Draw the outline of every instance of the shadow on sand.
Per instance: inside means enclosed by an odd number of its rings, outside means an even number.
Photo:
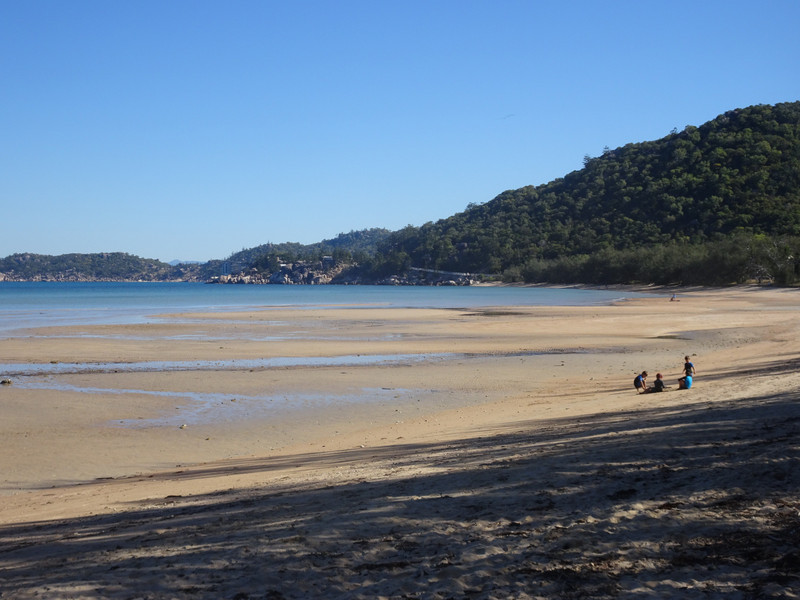
[[[190,497],[169,496],[119,513],[64,521],[17,524],[0,528],[0,598],[288,598],[791,598],[800,593],[800,452],[800,406],[797,395],[760,397],[732,402],[682,406],[678,395],[673,407],[557,421],[515,423],[504,433],[454,442],[250,460],[176,474],[170,477],[213,477],[230,471],[267,473],[290,465],[324,463],[346,474],[329,483],[322,480],[286,485],[274,481],[261,488]],[[362,480],[359,467],[367,463],[381,474]]]

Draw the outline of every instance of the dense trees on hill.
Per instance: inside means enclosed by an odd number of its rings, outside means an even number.
[[[293,262],[297,260],[312,261],[319,261],[324,256],[331,256],[339,262],[362,261],[374,254],[378,245],[392,233],[388,230],[379,228],[373,228],[364,230],[341,233],[337,237],[312,244],[305,245],[298,243],[263,244],[254,248],[243,250],[232,255],[227,259],[232,266],[232,270],[240,270],[246,267],[267,270],[281,262]]]
[[[800,228],[800,101],[770,106],[763,105],[730,111],[699,127],[690,126],[656,141],[628,145],[585,160],[584,168],[547,184],[507,191],[486,204],[470,206],[463,212],[437,222],[399,230],[386,239],[370,266],[375,276],[413,266],[454,271],[503,274],[507,279],[533,281],[730,283],[760,274],[790,280],[800,275],[800,263],[769,265],[771,259],[781,253],[796,258]]]
[[[67,254],[55,256],[24,253],[18,253],[0,260],[0,273],[9,278],[22,280],[49,279],[74,281],[89,280],[130,280],[153,281],[180,278],[183,271],[180,265],[176,267],[156,260],[145,259],[125,253]]]
[[[89,281],[101,280],[114,281],[207,281],[221,274],[223,269],[234,273],[251,269],[272,270],[281,262],[318,261],[324,256],[331,256],[337,263],[364,262],[374,253],[378,242],[387,237],[391,233],[384,229],[369,229],[340,234],[336,238],[308,245],[296,243],[267,244],[233,254],[225,260],[214,260],[201,264],[183,264],[173,265],[124,253],[67,254],[54,256],[28,253],[19,253],[0,259],[0,280],[28,280]]]
[[[754,280],[790,285],[800,281],[800,102],[734,109],[699,127],[689,126],[655,141],[627,145],[584,160],[584,168],[546,184],[506,191],[485,204],[468,206],[466,210],[448,218],[391,232],[381,228],[352,232],[314,244],[267,244],[235,253],[223,261],[177,267],[120,253],[50,257],[22,253],[0,260],[0,274],[23,280],[47,276],[64,279],[209,279],[222,271],[273,270],[282,262],[315,261],[330,255],[338,263],[358,263],[346,273],[354,281],[375,281],[408,271],[410,267],[497,275],[508,281],[567,283],[642,283],[725,284]]]
[[[598,284],[621,283],[707,285],[725,285],[751,281],[761,283],[767,282],[779,285],[792,285],[800,280],[800,237],[782,237],[774,238],[764,235],[736,234],[705,243],[671,243],[621,250],[605,249],[589,255],[564,256],[556,259],[531,259],[519,267],[510,267],[504,274],[505,281],[541,281],[553,283],[585,283]]]

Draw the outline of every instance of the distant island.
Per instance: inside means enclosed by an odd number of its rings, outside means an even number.
[[[0,281],[197,281],[238,284],[321,284],[462,285],[477,281],[544,283],[724,285],[751,282],[790,286],[800,281],[800,101],[731,110],[700,126],[688,126],[655,141],[628,144],[585,159],[583,168],[546,184],[506,191],[484,204],[469,205],[464,211],[444,219],[391,232],[382,228],[354,231],[314,244],[266,244],[208,262],[171,264],[121,253],[46,255],[23,253],[0,259]]]

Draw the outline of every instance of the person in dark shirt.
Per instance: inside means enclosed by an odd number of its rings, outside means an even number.
[[[692,386],[693,378],[696,372],[696,370],[693,364],[690,360],[690,356],[685,356],[685,362],[683,368],[684,376],[678,379],[680,389],[688,389]]]
[[[693,376],[696,374],[696,370],[692,362],[690,362],[690,357],[685,355],[685,363],[683,367],[684,374]]]
[[[652,388],[652,392],[661,392],[665,391],[665,386],[663,381],[663,377],[661,373],[657,373],[655,382]]]

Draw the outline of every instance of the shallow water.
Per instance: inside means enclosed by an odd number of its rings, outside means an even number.
[[[356,286],[209,285],[192,283],[70,282],[0,282],[0,335],[24,328],[64,325],[99,324],[131,324],[147,322],[159,314],[181,312],[241,310],[247,308],[287,308],[396,307],[438,308],[470,308],[492,306],[564,306],[602,304],[647,295],[635,292],[599,289],[488,286],[484,287]]]
[[[0,364],[0,372],[7,377],[17,377],[93,373],[116,373],[215,370],[247,370],[289,367],[328,366],[352,366],[417,362],[463,356],[455,353],[433,353],[427,354],[352,355],[312,357],[277,357],[258,359],[217,360],[207,361],[144,361],[138,362],[34,363],[14,363]]]
[[[391,388],[368,388],[339,395],[334,394],[284,393],[268,395],[245,395],[241,394],[106,388],[79,386],[47,380],[25,381],[20,387],[28,389],[46,390],[108,396],[140,395],[175,400],[178,405],[156,417],[116,420],[109,422],[110,426],[131,429],[158,427],[176,427],[214,423],[230,422],[262,418],[269,415],[275,416],[279,412],[312,410],[336,405],[370,403],[377,403],[413,394],[417,396],[432,392],[424,390],[411,390]]]

